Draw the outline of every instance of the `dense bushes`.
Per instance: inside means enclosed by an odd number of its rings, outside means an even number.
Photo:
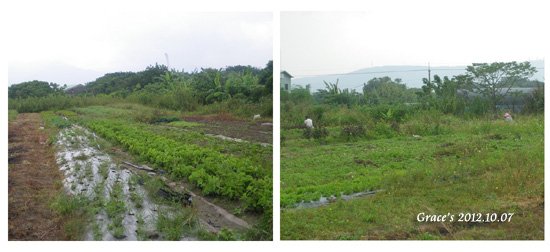
[[[351,141],[355,141],[361,139],[376,139],[391,138],[399,136],[403,136],[422,135],[420,136],[447,134],[450,131],[449,126],[451,122],[449,118],[453,118],[452,116],[444,114],[437,110],[414,110],[414,107],[384,106],[378,106],[373,108],[361,107],[349,109],[344,107],[333,108],[324,112],[324,119],[316,122],[315,129],[301,129],[302,132],[301,137],[305,139],[326,139],[330,142]],[[290,126],[285,130],[292,130]],[[305,127],[300,124],[299,128]]]
[[[109,73],[89,83],[65,90],[65,86],[61,87],[57,84],[40,81],[34,81],[11,85],[9,89],[9,108],[21,113],[28,112],[36,112],[94,105],[104,105],[115,102],[132,102],[159,108],[177,111],[202,111],[218,113],[228,112],[243,117],[248,117],[258,113],[267,117],[272,116],[272,60],[262,69],[250,66],[232,66],[221,69],[203,69],[199,71],[189,72],[170,70],[165,66],[160,65],[150,66],[144,71],[136,72],[123,72]]]
[[[347,139],[348,140],[350,140],[362,137],[366,135],[366,131],[364,126],[359,124],[357,125],[349,125],[343,126],[341,132],[341,136]]]
[[[544,87],[540,84],[532,93],[524,98],[525,99],[525,103],[524,110],[526,113],[543,113],[544,111]]]
[[[120,101],[120,99],[108,95],[88,96],[77,96],[55,95],[49,95],[51,96],[9,99],[8,105],[9,109],[17,110],[19,113],[38,112],[49,110],[59,110],[74,107],[82,107],[96,105],[105,105]]]
[[[319,140],[326,138],[329,134],[329,131],[325,127],[319,126],[314,128],[304,128],[303,134],[304,138],[309,139],[311,138]]]

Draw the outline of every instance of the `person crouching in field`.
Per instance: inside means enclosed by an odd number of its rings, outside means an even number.
[[[511,117],[510,113],[506,112],[504,115],[504,120],[507,122],[513,122],[512,115]]]
[[[311,119],[307,116],[306,115],[304,122],[305,126],[303,134],[306,139],[309,139],[313,137],[313,128],[314,128],[312,119]]]
[[[312,118],[311,120],[308,116],[307,116],[306,115],[304,123],[306,127],[306,128],[311,129],[315,128],[313,126]]]

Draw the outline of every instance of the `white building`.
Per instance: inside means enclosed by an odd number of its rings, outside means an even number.
[[[291,88],[291,78],[294,78],[289,73],[285,71],[281,71],[280,76],[280,82],[281,88],[285,91],[290,92]]]

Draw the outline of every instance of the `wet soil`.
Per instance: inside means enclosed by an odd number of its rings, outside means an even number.
[[[63,184],[66,191],[74,196],[83,196],[92,201],[100,202],[100,208],[96,212],[93,220],[84,237],[85,240],[137,240],[145,237],[139,237],[140,233],[150,239],[163,239],[162,235],[156,229],[156,223],[160,212],[171,214],[177,210],[172,206],[156,204],[150,198],[142,184],[136,179],[131,179],[135,172],[114,162],[110,155],[99,149],[98,136],[84,128],[76,125],[59,131],[58,140],[56,144],[58,148],[57,161],[59,168],[64,174]],[[121,206],[121,211],[115,214],[109,214],[109,206]],[[191,233],[181,235],[180,240],[197,240]]]
[[[210,232],[217,233],[223,228],[234,230],[243,231],[252,227],[251,223],[257,222],[259,217],[254,215],[246,215],[241,218],[234,215],[225,209],[222,205],[215,204],[213,199],[201,196],[199,191],[195,190],[191,190],[192,186],[187,183],[182,181],[176,182],[172,181],[165,177],[161,177],[168,187],[175,192],[181,194],[191,194],[193,201],[193,206],[197,211],[197,215],[203,227]]]
[[[96,239],[107,240],[135,240],[140,239],[138,232],[149,234],[149,239],[162,240],[162,234],[156,231],[156,223],[159,216],[158,212],[168,213],[180,211],[191,211],[196,217],[199,228],[212,233],[218,233],[223,228],[241,231],[252,228],[248,222],[232,214],[220,206],[201,196],[200,191],[194,190],[192,186],[182,181],[175,182],[169,179],[164,172],[149,167],[135,162],[126,162],[132,158],[122,150],[115,148],[103,150],[99,143],[105,141],[86,129],[79,126],[74,126],[60,132],[57,143],[58,147],[57,161],[65,176],[63,183],[66,190],[73,195],[83,195],[91,199],[101,198],[105,202],[109,201],[117,184],[122,188],[122,197],[125,207],[123,223],[125,233],[116,235],[109,227],[114,224],[104,208],[97,212],[94,220],[95,230],[90,229],[84,238],[88,240]],[[144,187],[142,178],[157,178],[163,181],[165,186],[151,195]],[[154,200],[150,197],[163,198],[168,201],[177,202],[180,206],[158,204],[158,200]],[[184,234],[179,240],[193,240],[197,239],[196,232]],[[136,207],[135,197],[136,193],[140,201],[140,207]]]
[[[362,197],[372,196],[381,191],[382,190],[378,190],[376,191],[368,191],[353,193],[348,195],[344,194],[342,194],[337,198],[336,196],[332,195],[329,197],[325,197],[321,196],[319,200],[307,202],[303,201],[294,205],[294,208],[315,208],[327,205],[335,202],[339,199],[346,201],[347,201]]]
[[[201,130],[206,134],[226,136],[235,139],[240,139],[256,143],[272,144],[273,140],[273,126],[268,123],[264,120],[248,121],[239,120],[231,118],[220,118],[219,116],[209,115],[205,116],[184,116],[183,118],[185,121],[202,123]]]
[[[24,113],[18,115],[17,119],[9,124],[8,147],[8,240],[61,240],[65,239],[63,231],[63,220],[49,206],[50,202],[63,190],[61,185],[62,175],[59,171],[55,161],[54,151],[47,143],[48,135],[43,128],[43,121],[38,113]]]

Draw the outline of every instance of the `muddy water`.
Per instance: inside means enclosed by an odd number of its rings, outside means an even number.
[[[327,205],[331,203],[335,202],[339,199],[333,195],[329,196],[331,197],[325,197],[321,196],[319,200],[314,201],[306,202],[303,201],[294,205],[294,208],[315,208]],[[379,191],[367,191],[355,193],[347,195],[345,194],[341,194],[340,199],[346,201],[352,200],[360,197],[371,196],[375,194],[381,190],[377,190]]]
[[[89,227],[84,239],[89,240],[138,240],[138,228],[141,234],[145,234],[146,239],[158,239],[159,235],[155,230],[158,211],[169,212],[168,207],[153,203],[142,186],[131,179],[133,171],[116,165],[108,154],[100,150],[95,134],[90,132],[84,128],[76,125],[59,131],[57,144],[58,148],[57,157],[57,162],[64,174],[65,178],[63,182],[65,188],[71,195],[82,195],[95,202],[102,202],[95,215],[94,222]],[[105,206],[111,199],[115,187],[119,187],[119,192],[124,203],[124,216],[122,220],[123,233],[114,231],[113,221],[107,214]],[[139,197],[139,204],[136,204],[136,199],[132,200],[132,194]],[[181,237],[182,240],[195,240],[195,237]]]

